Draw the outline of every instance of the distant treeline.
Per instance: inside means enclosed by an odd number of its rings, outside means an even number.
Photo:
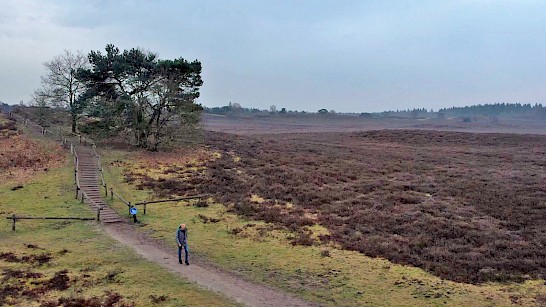
[[[490,104],[483,104],[461,107],[442,108],[437,111],[419,108],[391,111],[378,112],[348,113],[337,113],[333,110],[321,109],[315,112],[311,112],[291,110],[284,108],[278,109],[273,105],[267,110],[255,108],[249,108],[243,107],[239,104],[230,102],[228,105],[219,107],[204,107],[205,113],[229,116],[248,116],[286,114],[334,114],[356,116],[367,118],[399,117],[408,118],[465,117],[476,117],[480,116],[491,117],[514,116],[525,116],[542,117],[546,118],[546,108],[541,104],[502,103]]]
[[[517,103],[495,103],[497,104],[472,105],[474,106],[458,107],[446,108],[438,110],[439,113],[443,113],[447,116],[492,116],[515,115],[546,115],[546,109],[543,105],[538,103],[534,105]]]
[[[361,113],[360,116],[365,117],[409,117],[413,118],[432,117],[436,116],[434,110],[428,110],[424,108],[415,108],[413,109],[400,110],[392,111],[387,111],[376,113]]]
[[[414,118],[433,117],[491,117],[514,116],[523,116],[546,117],[546,107],[540,104],[503,103],[498,103],[494,104],[483,104],[461,107],[442,108],[437,111],[429,110],[422,108],[381,112],[379,113],[362,113],[361,116],[372,117],[410,117]]]
[[[269,110],[255,108],[251,108],[243,107],[238,103],[233,103],[229,102],[229,104],[224,106],[218,107],[204,107],[204,111],[205,113],[221,115],[230,116],[250,116],[261,115],[284,114],[305,114],[309,112],[301,111],[288,110],[285,108],[278,109],[275,105],[270,106]]]

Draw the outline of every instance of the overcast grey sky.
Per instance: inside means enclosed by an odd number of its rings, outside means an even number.
[[[62,1],[0,0],[0,100],[11,104],[29,100],[33,89],[39,87],[40,75],[44,73],[42,63],[67,49],[85,51],[103,49],[108,42],[122,48],[141,47],[156,52],[163,58],[199,59],[203,64],[204,84],[199,102],[206,106],[224,105],[231,101],[246,106],[267,108],[271,105],[292,109],[316,111],[321,108],[355,112],[377,111],[418,107],[433,108],[495,102],[543,102],[546,95],[546,1],[488,1],[484,0],[462,1],[437,0],[431,1],[299,1],[259,0],[237,1]]]

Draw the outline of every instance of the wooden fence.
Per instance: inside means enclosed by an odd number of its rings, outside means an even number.
[[[12,221],[12,231],[16,231],[16,222],[20,220],[68,220],[87,221],[96,220],[98,223],[100,220],[100,210],[97,210],[97,214],[96,218],[74,217],[34,217],[22,216],[18,216],[15,214],[9,217],[6,217],[6,219],[11,219]]]
[[[76,187],[76,199],[80,199],[82,204],[86,199],[97,207],[97,220],[100,220],[100,211],[102,207],[92,200],[80,186],[78,175],[79,167],[79,161],[77,153],[75,149],[74,142],[68,137],[76,137],[78,142],[84,146],[91,145],[94,153],[97,159],[97,165],[100,176],[100,185],[104,188],[106,198],[108,195],[108,188],[104,176],[104,170],[101,163],[101,158],[96,149],[96,143],[91,139],[89,139],[79,134],[71,132],[63,132],[62,127],[58,127],[58,135],[64,147],[70,146],[70,151],[74,159],[74,179]],[[178,198],[150,201],[137,202],[133,204],[129,201],[125,200],[122,196],[115,192],[111,186],[110,191],[111,200],[113,201],[115,197],[127,206],[130,212],[131,208],[138,206],[143,206],[143,214],[146,215],[148,204],[155,204],[168,202],[172,202],[209,197],[211,195],[197,195]],[[55,133],[51,130],[35,123],[29,120],[31,116],[27,113],[25,113],[25,118],[15,113],[4,110],[1,107],[0,110],[7,114],[9,118],[17,119],[27,126],[29,125],[33,125],[39,129],[42,135],[50,135],[55,137]],[[46,122],[52,130],[56,130],[54,124],[49,122]],[[136,214],[131,216],[133,216],[134,222],[137,222]],[[13,225],[15,225],[15,218],[11,217],[7,217],[14,220]],[[17,219],[27,219],[18,217]]]
[[[142,205],[143,207],[143,214],[146,215],[147,209],[147,205],[149,204],[153,204],[169,202],[174,202],[186,200],[197,199],[201,198],[210,197],[210,195],[206,194],[202,194],[204,195],[199,195],[189,196],[178,198],[159,200],[138,202],[134,204],[134,206],[138,206]]]
[[[31,125],[35,127],[45,136],[51,135],[55,140],[55,136],[59,137],[60,141],[64,147],[70,145],[70,151],[73,156],[74,168],[74,180],[76,188],[76,199],[80,199],[82,204],[86,200],[97,207],[97,215],[96,220],[100,222],[100,211],[103,207],[92,200],[81,187],[78,176],[79,166],[79,161],[77,153],[75,149],[74,143],[68,136],[75,136],[80,144],[86,146],[90,144],[92,145],[95,153],[98,156],[95,149],[95,142],[82,136],[83,135],[70,132],[66,136],[60,126],[58,129],[58,136],[51,130],[33,122],[28,118],[32,117],[28,113],[24,113],[25,117],[10,111],[0,108],[0,110],[8,116],[8,118],[15,120],[22,123],[26,126],[30,126]],[[7,218],[13,220],[13,224],[12,229],[16,228],[15,227],[16,220],[25,219],[80,219],[82,218],[60,217],[17,217],[13,216]],[[102,169],[99,159],[99,164],[98,166],[101,171],[102,184],[106,190],[106,185],[104,181],[104,177],[102,175]],[[54,124],[47,122],[50,126],[50,128],[54,130]]]
[[[115,192],[114,193],[113,188],[110,188],[111,199],[112,201],[114,200],[114,196],[118,199],[123,203],[128,206],[129,209],[133,207],[131,204],[131,202],[126,201],[124,198]]]

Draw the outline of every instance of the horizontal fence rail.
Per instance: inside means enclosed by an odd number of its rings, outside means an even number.
[[[134,204],[135,206],[138,205],[142,205],[159,203],[168,202],[174,202],[186,200],[197,199],[201,198],[210,197],[210,195],[208,194],[201,194],[203,195],[185,196],[185,197],[169,199],[161,200],[150,201],[138,202]]]
[[[169,199],[161,200],[150,201],[138,202],[133,205],[135,206],[139,206],[139,205],[143,206],[143,214],[146,215],[147,211],[147,205],[149,204],[153,204],[169,202],[176,202],[185,200],[198,199],[207,197],[211,197],[210,196],[209,194],[204,194],[200,195],[188,196],[185,197]]]
[[[23,216],[18,216],[14,214],[11,216],[5,218],[7,219],[11,219],[12,221],[12,231],[16,231],[16,222],[20,220],[66,220],[87,221],[91,221],[96,220],[97,222],[100,221],[100,210],[97,210],[97,214],[96,218],[78,217],[51,217]]]
[[[115,199],[114,198],[114,196],[120,200],[120,201],[128,206],[131,206],[131,202],[126,201],[124,198],[115,192],[114,193],[113,188],[110,188],[111,196],[111,200]]]

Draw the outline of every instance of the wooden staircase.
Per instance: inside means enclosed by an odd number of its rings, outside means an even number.
[[[84,203],[88,204],[96,212],[97,208],[101,208],[100,219],[103,223],[115,223],[124,221],[117,213],[104,202],[104,192],[99,185],[98,181],[99,177],[98,161],[92,148],[91,147],[79,145],[75,147],[78,159],[78,171],[77,175],[81,188],[89,198],[84,198]]]

